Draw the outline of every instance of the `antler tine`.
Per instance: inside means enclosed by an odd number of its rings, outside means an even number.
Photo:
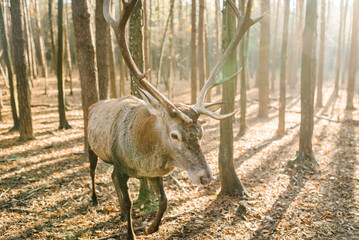
[[[146,78],[146,74],[142,73],[137,66],[132,57],[125,37],[125,28],[128,21],[137,3],[137,0],[122,0],[123,8],[119,22],[113,19],[110,13],[110,0],[104,0],[103,10],[104,16],[106,20],[111,26],[114,30],[119,47],[123,57],[128,67],[134,76],[141,84],[152,96],[158,100],[160,104],[164,107],[171,117],[178,117],[187,123],[191,123],[193,121],[188,116],[174,106],[172,102],[171,102],[153,86],[150,83]]]
[[[227,114],[223,115],[219,115],[212,112],[208,110],[203,107],[204,101],[207,94],[210,89],[222,83],[215,80],[216,76],[220,71],[246,32],[251,26],[260,21],[262,17],[254,20],[250,19],[250,14],[252,6],[252,0],[248,0],[246,10],[243,18],[238,10],[232,0],[228,0],[228,2],[237,17],[238,21],[238,25],[235,33],[233,38],[227,47],[225,51],[220,59],[216,64],[211,73],[208,79],[202,88],[196,103],[193,109],[199,114],[204,114],[219,120],[227,118],[234,115],[237,111]]]

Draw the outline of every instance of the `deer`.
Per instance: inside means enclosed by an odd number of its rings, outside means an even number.
[[[234,11],[238,19],[238,26],[233,38],[224,53],[215,66],[200,92],[195,105],[190,105],[179,103],[174,104],[153,86],[146,78],[147,73],[142,73],[139,69],[131,56],[125,35],[125,27],[138,0],[122,0],[123,7],[119,22],[110,15],[110,0],[105,0],[103,6],[104,17],[114,31],[123,58],[131,72],[141,86],[135,86],[142,99],[131,95],[115,99],[102,100],[92,105],[89,111],[88,134],[88,156],[90,164],[90,170],[92,189],[92,201],[94,205],[99,205],[95,187],[95,173],[99,157],[105,162],[113,165],[112,179],[119,201],[122,215],[127,222],[127,239],[136,239],[132,223],[132,201],[129,193],[128,182],[129,178],[147,178],[157,196],[159,203],[158,210],[154,220],[144,231],[146,235],[158,231],[161,220],[167,207],[167,200],[163,184],[163,177],[171,173],[175,167],[185,170],[193,183],[197,185],[205,185],[211,182],[213,175],[201,149],[200,142],[203,135],[203,128],[198,120],[201,115],[206,115],[218,120],[226,119],[235,115],[236,111],[225,114],[218,114],[214,112],[225,104],[221,102],[211,103],[205,103],[205,98],[211,88],[220,84],[215,78],[247,30],[261,19],[251,20],[250,15],[253,0],[249,0],[243,17],[232,1],[228,0],[229,4]]]

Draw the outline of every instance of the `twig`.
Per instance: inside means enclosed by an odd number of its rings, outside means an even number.
[[[9,188],[3,192],[0,196],[0,198],[10,190],[10,188]]]
[[[187,194],[188,192],[187,193],[186,189],[184,189],[180,182],[176,179],[178,178],[175,178],[171,173],[169,176],[173,181],[174,179],[174,181],[183,192]]]

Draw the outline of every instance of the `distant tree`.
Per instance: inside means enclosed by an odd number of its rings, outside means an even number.
[[[19,107],[20,119],[19,123],[20,141],[26,141],[34,138],[33,131],[31,114],[30,97],[30,90],[28,73],[27,66],[28,68],[27,62],[25,44],[25,40],[23,32],[24,27],[22,18],[23,14],[23,9],[21,6],[21,0],[13,0],[11,3],[11,11],[13,42],[14,46],[16,46],[14,49],[14,66],[16,75],[17,85],[17,90],[19,103]]]
[[[283,28],[282,46],[281,55],[281,62],[280,83],[280,89],[279,110],[279,117],[277,133],[278,136],[281,137],[284,135],[285,131],[285,117],[286,95],[286,82],[287,78],[286,74],[287,66],[287,59],[288,37],[288,29],[290,4],[290,0],[285,0]]]
[[[352,34],[351,41],[350,53],[349,72],[348,78],[347,93],[347,100],[346,109],[351,110],[355,109],[354,108],[353,101],[355,85],[355,80],[357,68],[356,67],[357,63],[358,43],[358,37],[359,9],[359,0],[355,0],[354,2],[353,13]]]
[[[277,34],[278,30],[278,24],[279,16],[280,0],[277,0],[276,9],[275,21],[274,25],[273,46],[272,54],[271,77],[271,90],[273,93],[274,89],[276,76],[277,52],[277,44],[278,38]]]
[[[50,31],[51,49],[51,59],[52,67],[56,74],[57,59],[56,56],[55,43],[54,36],[53,25],[52,21],[53,15],[52,10],[53,12],[53,4],[52,6],[53,0],[48,0],[48,13],[49,21]]]
[[[196,61],[196,56],[197,58],[196,49],[196,0],[192,0],[191,19],[191,102],[192,104],[196,103],[197,93],[197,80]]]
[[[258,118],[264,118],[268,117],[269,92],[269,68],[270,46],[270,21],[269,14],[267,14],[260,23],[260,31],[259,52],[259,56],[258,77],[257,75],[258,81],[258,87],[259,103]],[[269,0],[261,0],[261,15],[269,11]]]
[[[96,16],[95,20],[96,28],[96,58],[98,74],[99,96],[100,100],[109,98],[108,97],[109,73],[109,68],[108,47],[109,27],[103,16],[103,0],[96,0]]]
[[[198,45],[197,49],[198,53],[197,52],[198,58],[198,72],[199,86],[199,90],[203,87],[205,79],[205,65],[204,36],[204,15],[205,5],[204,0],[199,0],[199,6],[198,25]]]
[[[64,37],[64,49],[65,67],[66,65],[65,74],[65,80],[68,76],[69,78],[70,95],[73,95],[73,88],[72,69],[72,64],[71,55],[69,38],[68,34],[68,30],[67,11],[67,4],[68,3],[64,4],[64,23],[63,27]]]
[[[63,0],[58,0],[58,38],[57,71],[57,76],[58,98],[58,106],[59,118],[60,122],[59,129],[67,129],[71,128],[71,127],[68,122],[66,117],[65,94],[65,84],[63,78]]]
[[[326,0],[321,0],[321,18],[320,37],[319,58],[318,74],[317,85],[317,96],[316,105],[317,107],[321,107],[323,106],[322,93],[322,88],[324,76],[324,70],[325,50],[325,27],[326,19],[325,21],[326,5]]]
[[[218,61],[220,57],[220,21],[220,2],[219,0],[215,0],[215,33],[216,51],[216,61]],[[220,94],[221,87],[219,85],[216,89],[216,93],[217,95]],[[243,0],[239,0],[241,1]]]
[[[306,5],[305,24],[303,34],[302,60],[301,77],[301,122],[300,127],[299,150],[296,159],[288,162],[288,167],[293,168],[299,168],[304,165],[316,170],[319,166],[314,156],[312,146],[312,139],[314,124],[314,93],[316,66],[316,51],[315,42],[317,27],[317,0],[307,1]]]
[[[9,84],[10,92],[10,100],[12,116],[14,125],[13,126],[10,131],[19,129],[18,107],[16,92],[15,91],[13,68],[10,51],[9,47],[8,34],[7,28],[5,24],[5,18],[2,4],[0,4],[0,34],[4,60],[7,68],[7,76]]]
[[[108,59],[109,65],[109,71],[110,89],[110,98],[116,98],[117,96],[116,76],[115,71],[115,64],[114,53],[114,49],[112,39],[112,35],[111,31],[109,31],[108,44],[108,55],[109,61]],[[122,70],[121,71],[122,73]]]
[[[41,21],[39,11],[39,7],[38,0],[35,0],[34,3],[35,25],[36,34],[35,35],[35,39],[37,46],[37,55],[39,66],[41,70],[41,76],[45,78],[44,87],[44,93],[46,96],[47,92],[47,81],[48,73],[47,64],[45,59],[44,42],[42,36],[41,29],[42,29],[41,25]]]
[[[245,38],[240,42],[240,50],[239,54],[240,54],[239,58],[241,71],[240,76],[240,115],[241,113],[240,120],[240,124],[239,131],[237,136],[239,137],[244,136],[246,127],[247,97],[246,93],[247,91],[247,77],[246,73],[247,73],[246,65],[248,54],[248,43],[250,31],[249,30],[246,34]],[[239,3],[239,7],[241,11],[243,15],[245,11],[245,2],[244,0],[240,0]]]
[[[85,150],[86,154],[88,149],[87,133],[88,119],[88,115],[89,107],[93,104],[98,101],[97,77],[96,70],[95,51],[94,44],[92,40],[92,30],[91,26],[90,19],[89,5],[88,0],[77,0],[72,2],[72,11],[74,28],[76,49],[76,54],[78,67],[80,76],[81,86],[82,105],[84,117],[84,128]]]
[[[336,65],[335,86],[335,88],[334,90],[336,95],[338,95],[339,89],[339,82],[341,66],[342,50],[342,37],[343,22],[345,17],[344,14],[344,8],[343,3],[344,5],[344,0],[341,0],[340,9],[340,20],[338,38],[337,48]]]

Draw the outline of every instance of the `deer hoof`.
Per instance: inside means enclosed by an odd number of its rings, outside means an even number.
[[[153,225],[146,227],[144,232],[145,232],[146,235],[148,235],[158,231],[159,229],[159,227],[157,226],[151,226]]]

